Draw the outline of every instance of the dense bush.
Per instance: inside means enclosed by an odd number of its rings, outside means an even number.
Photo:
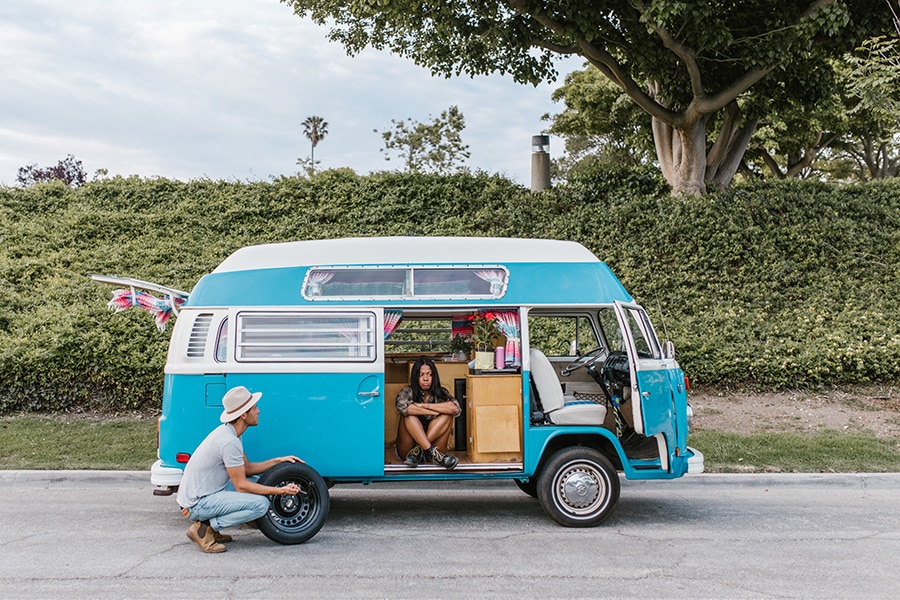
[[[652,312],[660,334],[675,340],[682,365],[695,382],[719,385],[785,387],[895,381],[900,373],[900,276],[900,182],[844,186],[797,182],[754,184],[698,198],[670,198],[656,178],[642,173],[599,171],[583,176],[566,187],[534,194],[499,176],[482,174],[444,176],[385,173],[360,176],[348,170],[332,170],[307,178],[284,177],[270,182],[174,181],[163,179],[111,178],[73,190],[59,183],[0,190],[0,413],[17,410],[141,409],[158,407],[168,334],[159,332],[148,315],[130,311],[113,315],[104,309],[111,289],[89,281],[90,273],[129,275],[187,290],[229,254],[244,245],[292,240],[375,235],[484,235],[570,239],[581,242],[610,264],[636,299]]]

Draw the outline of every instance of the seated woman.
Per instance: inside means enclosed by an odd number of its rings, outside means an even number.
[[[410,385],[402,389],[398,394],[396,404],[400,417],[397,441],[398,456],[406,455],[404,463],[412,468],[425,460],[448,469],[456,468],[458,458],[445,454],[454,417],[461,413],[460,405],[445,388],[441,387],[438,372],[432,360],[423,357],[418,359],[412,367]]]

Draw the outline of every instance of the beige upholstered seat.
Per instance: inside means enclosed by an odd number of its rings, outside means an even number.
[[[552,423],[559,425],[602,425],[606,415],[606,406],[590,401],[583,401],[564,396],[560,382],[548,358],[539,350],[532,348],[530,351],[531,375],[545,415]]]

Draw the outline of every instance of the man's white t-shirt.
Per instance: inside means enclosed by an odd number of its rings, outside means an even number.
[[[231,424],[226,423],[213,430],[197,448],[186,465],[177,496],[178,505],[185,508],[193,507],[201,498],[224,489],[231,479],[226,469],[244,465],[244,454],[241,440]]]

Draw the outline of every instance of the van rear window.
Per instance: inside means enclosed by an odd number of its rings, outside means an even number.
[[[301,312],[258,313],[250,312],[240,312],[237,317],[236,360],[240,362],[266,361],[271,362],[299,362],[323,360],[334,361],[371,362],[375,360],[376,349],[375,314],[370,312],[333,314]]]
[[[501,266],[436,267],[430,266],[389,267],[317,267],[309,270],[303,284],[302,294],[307,300],[364,299],[495,299],[504,296],[508,282],[508,271]]]

